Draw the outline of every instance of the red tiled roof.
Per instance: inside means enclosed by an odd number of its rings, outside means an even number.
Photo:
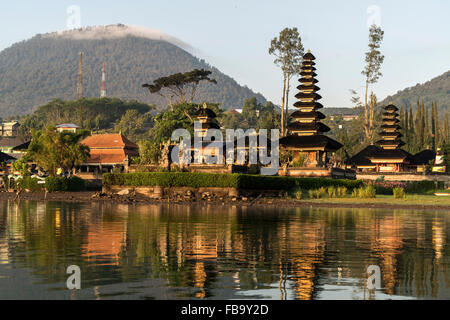
[[[80,142],[90,148],[90,158],[85,162],[92,164],[109,164],[122,163],[128,155],[129,158],[139,156],[137,145],[129,140],[121,134],[95,134],[84,139]]]
[[[85,162],[88,163],[93,164],[93,163],[97,164],[101,163],[102,164],[109,164],[122,163],[128,155],[129,158],[134,157],[139,155],[137,151],[133,151],[121,149],[101,149],[103,150],[95,149],[90,150],[90,158]]]
[[[90,149],[99,148],[124,148],[137,149],[138,147],[137,145],[129,140],[121,134],[94,134],[82,140],[81,143],[88,146]]]

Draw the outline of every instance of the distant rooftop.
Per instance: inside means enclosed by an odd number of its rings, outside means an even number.
[[[56,128],[81,128],[77,125],[72,123],[67,123],[65,124],[61,124],[56,126]]]

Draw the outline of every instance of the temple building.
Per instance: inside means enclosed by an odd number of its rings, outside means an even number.
[[[398,113],[398,108],[391,103],[384,108],[381,129],[383,130],[378,134],[383,138],[375,143],[382,148],[369,155],[369,159],[376,167],[376,172],[395,172],[404,171],[406,167],[414,160],[409,153],[400,148],[406,144],[401,140],[402,134],[398,131],[402,128],[399,126]]]
[[[316,101],[322,98],[317,92],[321,89],[315,85],[318,81],[316,78],[314,56],[309,50],[303,57],[301,76],[299,80],[300,84],[297,88],[300,92],[295,97],[299,100],[293,104],[299,109],[291,114],[292,121],[288,124],[287,128],[291,134],[280,139],[280,146],[293,153],[293,157],[292,162],[296,168],[288,168],[280,169],[279,175],[292,175],[301,176],[305,175],[316,176],[329,176],[331,171],[327,169],[331,164],[329,160],[330,153],[335,152],[341,148],[342,144],[324,135],[324,133],[330,131],[329,127],[319,121],[326,117],[319,109],[323,108],[322,104]],[[337,172],[341,170],[333,170]]]
[[[139,156],[139,147],[120,133],[118,134],[95,134],[87,137],[80,142],[80,143],[89,147],[90,149],[90,155],[86,162],[78,166],[77,173],[95,172],[101,175],[102,173],[109,172],[114,168],[127,169],[131,158]]]
[[[417,171],[422,171],[424,166],[435,157],[435,153],[430,150],[425,150],[413,155],[402,149],[405,144],[401,139],[402,135],[400,132],[398,108],[390,102],[384,109],[381,127],[382,131],[378,133],[381,137],[374,145],[370,145],[362,150],[347,161],[347,166],[356,168],[359,172],[375,172],[379,173]]]

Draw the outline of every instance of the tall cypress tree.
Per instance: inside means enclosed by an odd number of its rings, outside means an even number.
[[[435,100],[432,107],[433,108],[432,110],[434,121],[434,149],[436,150],[440,145],[440,134],[439,121],[437,111],[437,103]]]
[[[415,128],[416,140],[415,147],[423,146],[423,142],[424,142],[423,138],[424,128],[424,121],[423,106],[418,99],[417,104],[417,110],[415,120]]]
[[[406,104],[405,103],[404,118],[404,127],[403,131],[404,133],[407,146],[408,150],[409,148],[410,140],[409,123],[408,109],[408,105]]]
[[[414,120],[413,111],[413,107],[411,106],[409,110],[409,142],[410,144],[408,148],[409,152],[411,152],[414,148],[415,142],[415,138],[416,134],[415,133]]]
[[[428,106],[425,106],[422,100],[423,111],[424,113],[424,122],[423,139],[425,147],[428,148],[433,144],[433,137],[431,131],[430,123],[429,118],[429,110]]]

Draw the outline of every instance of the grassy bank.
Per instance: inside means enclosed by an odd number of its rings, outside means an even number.
[[[402,199],[395,199],[394,196],[388,195],[378,195],[374,198],[354,198],[350,197],[340,198],[331,198],[309,199],[304,200],[313,203],[327,203],[331,204],[335,203],[340,204],[346,204],[350,205],[359,204],[375,204],[383,204],[395,206],[395,205],[428,206],[450,206],[450,196],[440,197],[432,195],[408,195]]]

